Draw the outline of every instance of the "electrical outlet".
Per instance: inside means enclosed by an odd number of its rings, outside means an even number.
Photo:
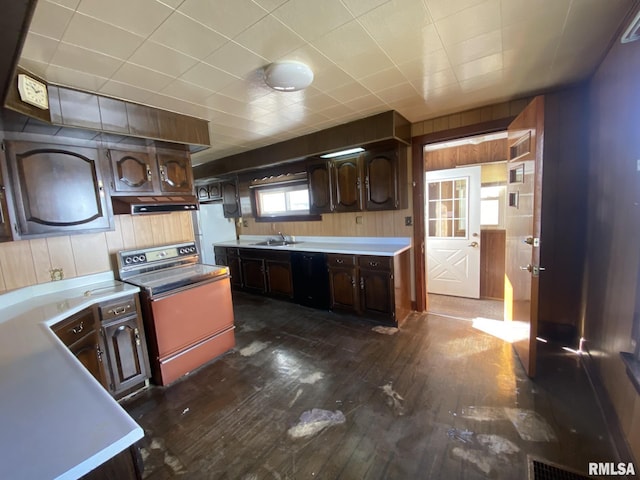
[[[64,273],[62,268],[53,268],[49,270],[51,281],[58,281],[64,279]]]
[[[356,216],[355,221],[356,219],[356,224],[362,224],[363,222],[363,217],[361,216]]]
[[[406,216],[405,219],[405,226],[411,226],[413,225],[412,218],[411,216]]]

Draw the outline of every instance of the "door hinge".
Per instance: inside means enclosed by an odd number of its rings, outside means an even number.
[[[536,237],[527,237],[527,238],[523,240],[523,243],[530,245],[534,247],[539,247],[540,245],[540,239]]]

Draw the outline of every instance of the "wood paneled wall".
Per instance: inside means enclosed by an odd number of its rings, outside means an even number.
[[[636,165],[640,156],[640,136],[637,129],[640,124],[640,105],[637,80],[640,76],[640,41],[622,45],[617,41],[596,72],[590,84],[589,171],[589,212],[587,242],[586,269],[588,273],[586,284],[584,337],[622,428],[636,460],[640,462],[640,397],[633,387],[619,356],[619,351],[632,351],[631,335],[640,263],[640,174]]]
[[[480,295],[482,298],[503,299],[504,295],[505,259],[506,231],[497,229],[493,230],[486,230],[481,230],[480,283]]]
[[[425,166],[425,170],[429,171],[454,168],[458,166],[462,166],[494,162],[502,161],[506,161],[507,155],[507,138],[502,139],[486,141],[479,144],[471,144],[439,149],[425,152],[424,158]]]
[[[142,216],[120,215],[115,216],[115,230],[104,233],[52,237],[4,243],[0,244],[0,292],[37,284],[51,282],[51,269],[63,269],[64,278],[69,278],[112,270],[115,272],[115,258],[113,254],[119,250],[138,248],[184,241],[193,241],[194,235],[191,212],[178,212],[169,214]]]

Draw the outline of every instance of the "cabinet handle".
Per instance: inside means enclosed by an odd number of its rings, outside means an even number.
[[[103,352],[100,347],[101,346],[97,345],[96,348],[97,357],[99,362],[102,363],[103,360],[102,359]]]
[[[79,325],[71,329],[71,330],[73,334],[77,334],[81,333],[84,329],[84,324],[82,320]]]
[[[163,165],[162,167],[161,165],[160,170],[161,180],[164,182],[166,182],[166,173]]]
[[[360,178],[357,178],[356,181],[356,187],[357,189],[361,189],[361,182]]]
[[[368,189],[369,187],[369,179],[367,175],[365,178],[365,188]]]
[[[125,313],[130,307],[129,303],[125,306],[120,306],[109,310],[108,313],[115,315],[119,315]]]
[[[354,277],[352,280],[352,287],[356,288],[354,287],[356,287],[356,282]]]
[[[100,180],[98,183],[98,188],[100,197],[104,197],[104,189],[103,182]]]
[[[336,263],[341,264],[345,263],[344,262],[344,260],[342,259],[336,259]]]
[[[141,339],[140,341],[139,331],[137,327],[136,329],[135,327],[134,332],[136,343],[136,345],[139,346],[141,345]]]
[[[360,286],[361,290],[364,290],[364,278],[361,277],[360,280]]]
[[[376,267],[380,264],[376,261],[370,261],[369,264],[372,267]]]
[[[152,181],[152,172],[150,167],[149,164],[146,164],[147,181]]]

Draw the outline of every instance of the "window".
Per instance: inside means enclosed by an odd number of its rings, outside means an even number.
[[[440,238],[467,238],[467,232],[468,178],[459,178],[461,179],[429,182],[427,187],[428,203],[428,236]]]
[[[481,189],[481,226],[500,226],[502,223],[502,215],[504,199],[504,186],[483,186]]]
[[[284,186],[266,186],[255,189],[255,195],[257,215],[259,217],[301,216],[300,215],[309,215],[309,198],[308,185],[304,183]]]

